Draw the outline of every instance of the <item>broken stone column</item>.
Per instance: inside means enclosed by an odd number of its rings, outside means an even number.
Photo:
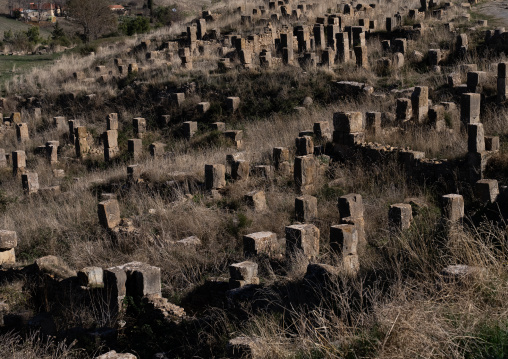
[[[18,123],[20,124],[16,124],[16,130],[17,138],[18,142],[23,143],[27,142],[29,139],[29,134],[28,127],[27,123]]]
[[[424,86],[419,86],[414,88],[414,90],[411,96],[412,109],[412,113],[415,120],[420,124],[428,115],[429,106],[428,105],[428,87]]]
[[[12,153],[12,157],[13,175],[16,176],[21,176],[24,172],[25,174],[26,166],[26,156],[25,151],[19,150],[17,151],[13,151]]]
[[[364,219],[364,209],[362,196],[359,194],[347,194],[349,195],[341,196],[338,200],[338,206],[340,221],[341,224],[354,224],[358,231],[358,239],[360,247],[363,248],[366,244],[365,228]]]
[[[412,208],[410,204],[400,203],[391,205],[388,213],[390,228],[399,231],[403,231],[410,228],[411,223],[413,219],[412,212]]]
[[[198,19],[197,22],[197,31],[196,36],[197,34],[197,40],[203,40],[206,34],[206,20],[204,19]]]
[[[482,203],[493,203],[497,200],[499,193],[499,188],[498,181],[494,179],[483,179],[476,182],[474,190],[475,197]]]
[[[142,139],[144,135],[146,132],[146,120],[143,118],[134,118],[133,120],[133,124],[134,134],[136,137],[137,138]]]
[[[325,25],[317,23],[319,24],[315,24],[313,28],[314,38],[315,49],[318,50],[324,50],[326,47],[326,42],[324,30],[324,26]]]
[[[295,217],[296,221],[301,222],[310,222],[318,218],[317,202],[317,198],[309,195],[305,195],[300,197],[295,198]]]
[[[205,165],[205,188],[208,190],[221,189],[226,185],[225,172],[225,166],[221,164],[216,164],[214,165]]]
[[[314,143],[312,137],[308,136],[301,136],[303,137],[298,137],[295,139],[296,151],[296,156],[303,156],[310,155],[314,153]]]
[[[142,140],[140,139],[129,139],[127,143],[128,145],[128,152],[131,158],[135,161],[139,160],[141,158],[142,154]]]
[[[119,154],[118,139],[118,134],[117,130],[108,130],[103,133],[104,156],[104,161],[108,162],[112,160]]]
[[[34,172],[28,172],[30,173],[25,173],[21,175],[22,181],[22,186],[25,193],[29,195],[38,193],[39,187],[38,174]]]
[[[257,263],[249,261],[245,261],[240,263],[236,263],[229,266],[230,276],[229,284],[231,289],[239,288],[251,284],[255,285],[259,284],[259,279],[257,276],[258,267]]]
[[[293,61],[294,56],[293,53],[293,36],[291,32],[287,33],[281,33],[280,36],[280,42],[283,54],[283,62],[286,64],[291,64]]]
[[[244,256],[257,256],[263,254],[268,255],[272,255],[276,250],[278,245],[277,238],[277,234],[270,232],[256,232],[244,236],[243,239]]]
[[[308,155],[304,156],[299,156],[295,157],[294,168],[294,179],[297,191],[297,192],[305,194],[314,191],[315,187],[315,182],[317,178],[317,163],[313,155]]]
[[[297,251],[301,251],[309,259],[316,258],[319,254],[319,247],[320,231],[314,224],[298,224],[285,227],[286,241],[286,257],[289,258]]]
[[[443,210],[443,214],[445,218],[451,222],[456,222],[461,221],[464,217],[464,201],[462,195],[454,194],[450,194],[442,196]]]
[[[98,208],[98,214],[99,222],[104,228],[109,230],[113,229],[119,225],[121,221],[120,212],[119,202],[115,199],[110,199],[99,203]]]
[[[17,236],[16,232],[12,231],[4,230],[0,230],[0,265],[13,264],[16,262],[15,257],[15,249],[17,246]]]
[[[248,207],[252,208],[255,212],[262,212],[266,210],[267,206],[265,192],[261,190],[254,190],[244,195],[244,199]]]

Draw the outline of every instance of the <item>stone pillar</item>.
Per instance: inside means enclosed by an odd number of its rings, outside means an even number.
[[[350,194],[343,196],[338,199],[338,206],[340,221],[341,224],[350,224],[354,225],[358,231],[358,238],[359,244],[362,248],[366,245],[366,241],[364,219],[364,209],[362,196],[359,194]]]
[[[332,140],[332,135],[329,122],[327,121],[318,121],[320,122],[315,122],[313,125],[313,130],[314,134],[318,140],[321,140],[328,141]]]
[[[244,199],[248,207],[252,209],[256,212],[261,212],[265,211],[268,207],[267,206],[265,192],[261,190],[260,191],[256,190],[254,190],[244,195]]]
[[[341,256],[345,269],[350,272],[355,273],[359,270],[359,260],[357,252],[359,241],[359,236],[357,228],[353,225],[349,224],[342,224],[340,225],[335,225],[330,227],[330,249]]]
[[[275,169],[279,172],[286,175],[290,173],[289,151],[287,148],[283,147],[277,147],[273,148],[273,160]]]
[[[237,111],[240,105],[240,98],[238,97],[228,97],[226,101],[226,106],[228,111],[233,112]]]
[[[0,168],[4,168],[7,167],[7,160],[5,152],[5,149],[1,148],[0,149]]]
[[[142,140],[140,139],[129,139],[128,142],[128,151],[130,155],[130,156],[134,161],[138,161],[140,158],[142,154]]]
[[[75,144],[76,156],[79,158],[83,158],[89,153],[90,149],[87,138],[88,133],[87,132],[86,127],[82,126],[79,126],[75,127],[75,134],[74,132],[75,140]]]
[[[294,179],[296,187],[297,192],[306,194],[307,193],[314,191],[316,176],[317,178],[317,165],[314,155],[307,155],[305,156],[301,156],[295,157],[294,168]]]
[[[367,51],[367,47],[365,46],[356,46],[355,45],[354,50],[356,61],[356,65],[359,67],[367,69],[369,68],[368,56]]]
[[[164,143],[156,142],[151,144],[150,144],[149,148],[150,154],[152,157],[153,158],[159,158],[163,156],[165,152],[165,145]]]
[[[69,139],[70,143],[74,145],[75,143],[75,128],[79,126],[79,120],[70,120],[68,121],[69,133]]]
[[[140,180],[141,178],[141,167],[138,165],[131,165],[127,166],[127,178],[128,182],[133,183],[134,183]]]
[[[117,130],[119,129],[118,114],[116,113],[111,113],[106,116],[107,125],[107,130]]]
[[[295,217],[296,221],[301,222],[310,222],[318,218],[317,198],[309,195],[305,195],[300,197],[295,198]]]
[[[479,123],[475,123],[471,124],[468,124],[467,128],[468,130],[468,152],[476,153],[480,153],[485,151],[485,146],[484,135],[483,124]]]
[[[408,121],[409,121],[412,116],[411,101],[410,99],[402,98],[398,98],[396,102],[396,120],[401,123]]]
[[[184,137],[189,140],[193,137],[198,130],[198,126],[197,122],[193,121],[187,121],[182,124],[182,125]]]
[[[285,227],[286,241],[286,257],[290,258],[295,252],[300,251],[309,259],[316,258],[319,254],[319,247],[320,231],[314,224],[300,224],[298,225],[293,225]]]
[[[98,208],[98,214],[99,222],[104,228],[109,230],[113,229],[119,225],[121,221],[120,210],[118,200],[114,199],[110,199],[99,203]]]
[[[295,140],[296,152],[296,156],[301,156],[312,155],[314,152],[314,144],[313,140],[311,136],[303,136],[301,137],[297,137]]]
[[[37,193],[39,189],[38,174],[34,172],[29,172],[31,173],[26,173],[22,174],[22,186],[25,193],[29,195]]]
[[[350,55],[349,45],[349,41],[346,33],[342,32],[340,32],[336,34],[336,40],[337,54],[336,52],[337,58],[337,62],[344,63],[349,62],[351,58]]]
[[[464,201],[462,196],[457,194],[450,194],[442,196],[443,210],[444,217],[451,222],[456,222],[461,221],[464,217]]]
[[[371,135],[376,136],[381,134],[382,133],[381,124],[381,113],[379,112],[366,112],[366,132]]]
[[[221,189],[226,185],[225,172],[225,166],[221,164],[216,164],[214,165],[205,165],[205,188],[208,190]]]
[[[497,98],[498,102],[502,102],[506,101],[508,92],[508,62],[498,63],[497,85]]]
[[[146,120],[143,118],[134,118],[133,120],[133,124],[134,134],[136,137],[137,138],[142,139],[144,135],[146,132]]]
[[[322,24],[315,24],[313,28],[315,47],[316,50],[324,50],[326,46],[326,40],[324,32],[324,25]]]
[[[414,119],[420,124],[428,115],[429,106],[428,105],[428,87],[424,86],[417,86],[414,90],[411,96],[412,110]]]
[[[293,37],[292,33],[281,33],[280,36],[281,47],[283,52],[283,57],[284,63],[288,64],[292,64],[293,62],[294,57],[293,52]]]
[[[397,231],[403,231],[410,228],[411,223],[413,219],[412,213],[412,209],[411,204],[399,203],[397,204],[391,205],[389,211],[388,215],[389,219],[390,228]]]
[[[118,134],[117,130],[108,130],[103,133],[104,156],[104,160],[107,162],[111,161],[113,158],[117,156],[119,152],[118,141]]]
[[[25,174],[26,166],[26,156],[25,151],[20,150],[16,151],[13,151],[12,154],[13,176],[21,176],[24,172]]]
[[[202,41],[206,34],[206,20],[204,19],[199,19],[197,22],[197,39]]]
[[[27,123],[18,123],[20,124],[16,124],[16,130],[17,138],[18,142],[23,143],[27,142],[29,140],[29,136],[28,127]]]

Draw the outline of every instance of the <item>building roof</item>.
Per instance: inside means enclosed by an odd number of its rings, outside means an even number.
[[[124,7],[121,5],[109,5],[110,10],[124,10]]]
[[[55,5],[52,3],[40,3],[42,4],[36,3],[30,3],[30,10],[53,10],[55,9]]]

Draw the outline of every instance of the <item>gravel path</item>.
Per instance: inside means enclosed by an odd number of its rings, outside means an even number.
[[[486,3],[478,5],[475,10],[486,15],[494,17],[498,20],[498,25],[508,27],[508,0],[497,1],[496,0],[490,1]]]

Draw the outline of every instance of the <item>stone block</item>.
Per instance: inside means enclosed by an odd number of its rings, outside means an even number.
[[[123,298],[127,294],[126,285],[127,279],[127,275],[123,268],[119,267],[111,267],[103,270],[103,275],[104,287],[106,288],[108,296],[115,300],[119,297]]]
[[[141,167],[138,165],[130,165],[128,166],[127,167],[127,177],[129,181],[133,182],[138,181],[141,177]]]
[[[0,230],[0,250],[8,250],[17,247],[17,233],[14,231],[4,230]]]
[[[264,191],[254,191],[247,193],[244,197],[244,198],[248,206],[254,209],[254,211],[259,212],[265,211],[267,208],[266,198],[265,193]]]
[[[171,99],[174,104],[178,107],[182,106],[184,101],[185,101],[185,93],[172,93],[171,95]]]
[[[340,218],[350,217],[355,218],[363,218],[364,214],[364,209],[362,197],[360,194],[350,194],[342,196],[338,199],[338,207]]]
[[[240,263],[236,263],[229,266],[230,278],[235,280],[239,280],[249,282],[254,278],[257,277],[258,268],[258,264],[254,262],[249,261],[245,261]]]
[[[205,114],[210,108],[210,103],[208,102],[200,102],[202,103],[198,103],[197,107],[200,114]]]
[[[139,262],[131,262],[120,266],[126,272],[127,278],[126,283],[127,295],[130,295],[134,297],[141,297],[150,295],[161,296],[161,273],[160,268]]]
[[[480,122],[480,111],[481,95],[476,93],[464,93],[461,97],[460,116],[461,120],[464,125]]]
[[[142,154],[142,140],[140,139],[129,139],[127,145],[128,143],[128,151],[132,159],[136,161],[139,160]]]
[[[22,174],[22,183],[23,189],[28,195],[34,194],[38,192],[39,188],[38,174],[34,172],[28,172],[30,173],[26,173]]]
[[[77,275],[78,279],[80,285],[93,288],[98,288],[104,286],[103,277],[103,269],[99,267],[86,267],[78,271]]]
[[[363,132],[363,118],[361,112],[337,112],[333,114],[333,126],[334,130],[339,132],[348,133]]]
[[[237,160],[232,163],[231,172],[231,176],[233,180],[238,181],[243,181],[248,180],[250,171],[250,164],[248,161],[244,160]]]
[[[117,130],[119,129],[118,114],[116,113],[111,113],[106,116],[107,125],[107,130]]]
[[[301,156],[295,157],[294,168],[294,180],[298,190],[301,192],[313,191],[315,182],[317,178],[317,164],[314,155],[308,155],[306,156]]]
[[[240,98],[238,97],[228,97],[226,103],[226,107],[228,111],[232,112],[237,111],[240,105]]]
[[[98,213],[99,221],[102,226],[107,229],[112,229],[116,227],[120,224],[121,220],[120,213],[120,209],[118,201],[115,199],[111,199],[106,201],[100,202],[98,206]]]
[[[311,136],[304,136],[302,137],[297,137],[295,140],[296,152],[296,156],[301,156],[312,155],[314,151],[314,142]]]
[[[198,130],[198,126],[197,122],[193,121],[187,121],[183,123],[183,131],[185,138],[190,139],[193,137]]]
[[[143,138],[143,137],[146,132],[146,120],[143,118],[134,118],[133,121],[133,127],[135,136],[140,139]]]
[[[351,255],[356,255],[359,241],[358,231],[355,225],[347,224],[343,224],[339,225],[335,225],[330,227],[330,249],[340,254],[344,257]]]
[[[309,222],[314,220],[318,218],[317,198],[309,195],[305,195],[300,197],[295,198],[295,217],[296,221],[301,222]]]
[[[499,151],[500,147],[500,141],[498,136],[486,136],[484,137],[485,145],[485,150],[488,151]]]
[[[108,130],[103,133],[104,148],[118,148],[118,134],[117,130]]]
[[[427,117],[429,108],[428,103],[428,87],[424,86],[417,86],[414,90],[411,96],[411,100],[413,116],[416,121],[421,122]]]
[[[10,264],[14,264],[16,263],[15,252],[14,248],[7,250],[0,250],[0,265]]]
[[[317,139],[321,139],[324,140],[329,141],[332,139],[330,125],[328,121],[318,121],[320,122],[315,122],[313,125],[313,132]]]
[[[467,124],[468,136],[468,152],[480,153],[485,151],[485,146],[484,135],[483,124],[479,123]]]
[[[163,143],[157,142],[150,144],[149,148],[151,156],[154,158],[162,157],[164,155],[165,151],[165,144]]]
[[[388,214],[390,227],[399,231],[402,231],[410,228],[411,223],[413,219],[412,212],[412,208],[410,204],[399,203],[397,204],[391,205]]]
[[[278,244],[277,240],[277,236],[274,232],[259,232],[248,234],[243,237],[243,242],[244,254],[247,256],[254,255],[254,256],[262,254],[270,255],[274,253],[276,249]]]
[[[450,194],[442,196],[443,210],[444,217],[451,222],[456,222],[462,220],[464,217],[464,201],[462,195],[454,194]]]
[[[483,179],[476,182],[474,190],[475,197],[481,202],[486,203],[493,203],[497,200],[499,193],[499,188],[498,181],[494,179]]]
[[[225,173],[225,166],[221,164],[217,164],[213,165],[205,165],[205,186],[207,190],[219,189],[223,188],[226,184]]]
[[[298,225],[285,226],[286,242],[286,255],[289,256],[298,250],[302,251],[305,256],[310,259],[318,257],[319,251],[319,247],[320,231],[314,224],[298,224]]]

